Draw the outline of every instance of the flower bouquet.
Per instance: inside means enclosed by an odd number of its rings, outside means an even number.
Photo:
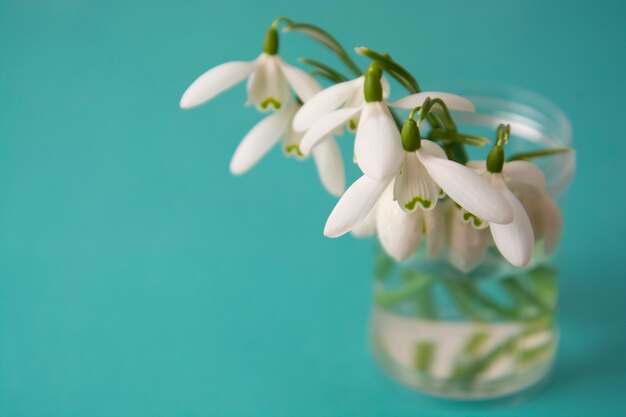
[[[325,223],[324,234],[332,239],[348,233],[360,238],[376,235],[378,248],[375,258],[372,334],[373,351],[381,366],[397,378],[425,392],[453,398],[492,398],[521,390],[544,378],[552,364],[557,342],[555,320],[557,272],[551,257],[558,245],[561,229],[561,214],[555,198],[565,187],[573,174],[574,154],[569,146],[570,132],[566,118],[548,102],[531,94],[522,101],[510,99],[510,91],[490,94],[486,88],[454,93],[422,90],[413,75],[389,55],[360,46],[356,52],[370,61],[364,72],[330,34],[318,27],[281,17],[275,20],[265,34],[262,53],[253,61],[233,61],[214,67],[195,80],[184,93],[179,104],[185,109],[198,106],[247,78],[248,104],[270,114],[253,127],[239,144],[229,166],[234,175],[244,174],[279,142],[285,154],[303,160],[312,156],[322,183],[330,194],[340,197]],[[350,73],[350,78],[328,64],[307,57],[300,60],[312,69],[308,72],[287,63],[279,56],[279,27],[283,33],[300,32],[331,49]],[[354,133],[354,160],[363,174],[345,190],[344,162],[336,139],[345,129]],[[391,101],[391,81],[399,85],[407,94]]]

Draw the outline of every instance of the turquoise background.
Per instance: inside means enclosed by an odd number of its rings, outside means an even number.
[[[405,2],[347,1],[197,2],[61,0],[54,2],[0,0],[0,416],[444,416],[448,415],[549,416],[624,415],[626,372],[624,221],[626,53],[626,3],[617,1]],[[335,201],[320,186],[312,163],[283,159],[277,149],[247,176],[231,178],[227,166],[238,141],[261,116],[243,106],[243,85],[196,110],[180,111],[177,101],[189,83],[208,68],[228,60],[252,59],[259,53],[262,33],[278,14],[324,26],[348,47],[364,45],[386,50],[412,70],[423,86],[458,80],[493,80],[536,90],[560,105],[572,120],[580,169],[565,204],[566,229],[561,250],[563,268],[561,313],[562,347],[553,378],[543,391],[527,403],[471,404],[446,402],[421,396],[385,377],[372,362],[367,341],[372,243],[348,238],[329,240],[322,236],[323,224]],[[328,52],[299,34],[282,37],[282,51],[288,60],[303,55],[335,61]]]

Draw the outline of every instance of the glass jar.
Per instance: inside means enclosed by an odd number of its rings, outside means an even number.
[[[493,246],[489,248],[481,264],[470,273],[462,273],[450,263],[445,252],[435,259],[429,259],[423,247],[406,261],[396,262],[378,247],[376,256],[371,332],[374,355],[381,366],[395,378],[423,392],[442,397],[462,399],[490,399],[518,392],[542,380],[548,373],[554,361],[558,342],[558,333],[555,316],[558,288],[558,270],[553,256],[544,256],[541,242],[537,242],[531,263],[524,268],[516,268],[507,263]],[[455,113],[460,131],[492,138],[499,123],[511,123],[512,136],[506,149],[508,155],[535,149],[571,146],[571,128],[568,120],[556,106],[540,96],[523,90],[503,86],[465,85],[444,89],[467,97],[476,104],[476,113]],[[549,194],[558,199],[571,180],[575,166],[575,153],[569,152],[532,160],[545,172]],[[479,159],[485,159],[486,149],[480,149],[481,153]]]

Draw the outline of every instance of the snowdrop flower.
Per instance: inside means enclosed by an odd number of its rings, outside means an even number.
[[[499,139],[497,144],[490,153],[486,161],[472,161],[467,165],[492,184],[511,206],[513,213],[513,221],[507,224],[496,224],[485,219],[470,210],[463,214],[464,220],[479,228],[489,227],[494,243],[505,259],[515,266],[520,267],[527,265],[531,258],[534,245],[534,233],[528,214],[516,194],[533,194],[546,189],[545,177],[541,170],[527,161],[516,161],[504,163],[504,156],[503,145]]]
[[[310,75],[296,67],[287,64],[278,56],[278,34],[274,24],[266,33],[263,52],[254,61],[233,61],[216,66],[203,74],[190,85],[181,98],[180,107],[186,109],[195,107],[213,98],[219,94],[248,78],[247,90],[248,94],[247,104],[252,104],[260,111],[277,110],[289,103],[292,98],[290,86],[302,101],[304,101],[318,91],[316,82]]]
[[[404,163],[396,174],[393,195],[397,205],[404,211],[412,212],[418,210],[426,211],[435,209],[441,190],[461,206],[473,213],[480,213],[481,217],[499,224],[510,223],[513,219],[513,213],[507,200],[483,178],[461,164],[448,160],[442,148],[434,142],[422,139],[416,152],[403,152]],[[328,218],[324,231],[327,237],[338,237],[346,233],[363,221],[378,202],[391,180],[376,180],[364,175],[349,187],[343,195]]]
[[[381,245],[386,252],[397,261],[405,260],[417,250],[424,236],[428,237],[427,246],[428,255],[433,258],[439,254],[445,237],[445,204],[441,204],[435,210],[407,212],[401,209],[393,197],[394,182],[392,181],[387,187],[372,210],[364,220],[351,231],[355,237],[365,237],[376,234]]]
[[[340,108],[356,109],[362,107],[365,102],[364,90],[365,76],[362,76],[355,79],[335,84],[325,89],[317,94],[310,100],[305,105],[296,115],[293,122],[293,126],[294,130],[303,132],[307,130],[322,117]],[[347,120],[348,130],[355,131],[357,127],[359,119],[359,114],[356,114]],[[389,83],[384,76],[381,79],[384,100],[388,97],[390,90]]]
[[[382,68],[375,61],[368,69],[361,84],[355,81],[338,84],[321,92],[304,105],[294,119],[294,130],[308,129],[301,142],[302,153],[306,154],[327,134],[355,117],[360,116],[356,132],[354,151],[356,162],[363,173],[370,178],[378,181],[387,180],[395,176],[404,158],[399,132],[388,106],[406,109],[414,108],[428,97],[436,97],[446,100],[451,109],[457,110],[474,111],[474,105],[464,98],[450,94],[434,92],[425,92],[411,95],[389,105],[384,99],[384,90],[382,82]],[[354,97],[356,86],[363,86],[362,92],[357,92],[362,99],[354,100],[351,104],[359,104],[353,108],[345,106],[350,97]]]
[[[452,265],[464,273],[468,273],[475,269],[482,261],[491,242],[489,232],[483,228],[477,228],[463,219],[464,211],[455,205],[448,214],[448,228],[446,237],[448,258]]]
[[[559,207],[547,191],[547,185],[544,173],[535,165],[527,161],[520,160],[503,163],[502,173],[506,184],[523,206],[530,221],[536,242],[543,241],[543,250],[546,255],[552,254],[557,246],[560,236],[562,224],[562,219]]]
[[[520,201],[524,207],[529,218],[533,229],[536,241],[543,241],[543,251],[545,255],[551,255],[555,250],[559,241],[562,227],[562,219],[560,210],[558,206],[549,194],[544,190],[539,192],[519,196]]]
[[[301,106],[297,103],[292,103],[273,113],[255,125],[238,146],[231,160],[230,169],[233,174],[240,175],[252,168],[282,137],[284,154],[293,155],[300,159],[304,159],[304,155],[300,152],[299,147],[303,134],[292,130],[291,125],[293,117]],[[312,153],[321,181],[325,187],[332,195],[340,196],[345,188],[344,167],[339,147],[332,134],[328,134],[317,145]]]

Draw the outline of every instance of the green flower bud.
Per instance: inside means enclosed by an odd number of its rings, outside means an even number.
[[[495,146],[488,155],[486,162],[486,166],[488,171],[492,173],[498,173],[502,172],[503,167],[504,163],[504,150],[502,146]]]
[[[276,55],[278,52],[279,41],[278,32],[276,28],[272,26],[266,33],[264,38],[263,49],[264,52],[269,55]]]
[[[383,100],[383,90],[381,81],[382,73],[382,67],[377,62],[373,62],[369,67],[365,74],[364,93],[365,98],[366,102],[379,102]]]
[[[418,150],[421,146],[421,137],[419,129],[416,122],[412,119],[407,119],[403,125],[401,132],[402,145],[405,151],[409,152],[413,152]]]

